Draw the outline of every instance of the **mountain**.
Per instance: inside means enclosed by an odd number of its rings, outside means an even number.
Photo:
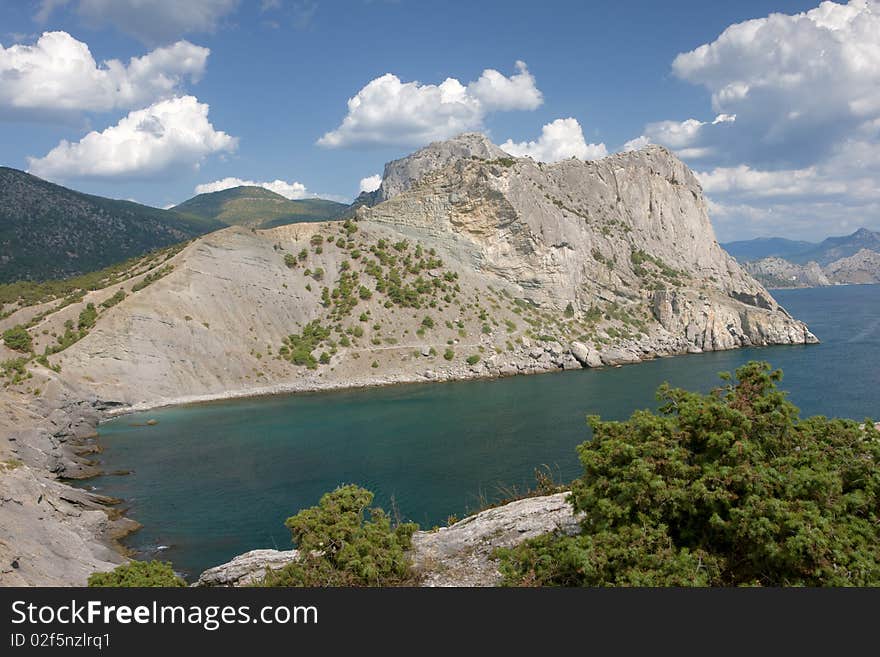
[[[838,260],[852,256],[864,249],[872,251],[880,252],[880,232],[872,231],[864,228],[860,229],[849,235],[837,237],[830,237],[824,240],[812,249],[796,254],[788,259],[798,263],[805,263],[811,261],[815,261],[824,266]]]
[[[768,238],[763,237],[750,240],[728,242],[721,245],[728,253],[741,262],[747,262],[771,257],[778,258],[790,258],[816,248],[816,243],[773,237]]]
[[[67,277],[96,270],[164,246],[184,241],[222,227],[217,220],[184,216],[132,202],[87,195],[46,181],[16,169],[0,167],[0,283],[22,280],[41,280]]]
[[[861,249],[853,255],[835,261],[826,266],[825,270],[832,279],[837,282],[851,284],[872,284],[880,283],[880,251],[876,250]]]
[[[339,217],[349,208],[345,204],[318,198],[292,200],[265,188],[253,186],[240,186],[215,192],[200,194],[172,208],[176,212],[186,216],[192,216],[219,221],[227,225],[267,228],[298,222],[333,220]]]
[[[850,235],[828,238],[819,243],[797,242],[781,238],[763,238],[725,244],[724,248],[742,262],[745,268],[763,284],[773,288],[826,286],[838,283],[855,284],[880,282],[880,233],[861,228]]]
[[[828,238],[819,243],[792,240],[775,237],[730,242],[722,244],[723,248],[740,262],[749,262],[767,258],[782,258],[793,263],[805,264],[814,261],[823,267],[836,260],[851,256],[863,249],[880,252],[880,232],[872,231],[865,228],[861,228],[849,235]]]

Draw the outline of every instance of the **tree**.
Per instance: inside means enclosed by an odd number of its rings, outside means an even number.
[[[30,353],[33,349],[33,342],[29,333],[25,327],[21,325],[17,325],[4,331],[2,335],[4,343],[8,348],[25,353]]]
[[[317,506],[306,509],[287,519],[286,524],[299,551],[300,559],[276,571],[268,571],[262,585],[267,586],[386,586],[400,584],[411,578],[410,565],[406,554],[418,525],[411,523],[392,525],[391,520],[382,509],[369,508],[373,500],[373,493],[355,485],[347,485],[323,495]]]
[[[658,413],[638,410],[626,422],[604,422],[592,416],[593,439],[577,447],[585,475],[574,482],[569,500],[577,512],[583,513],[582,531],[578,536],[545,535],[499,554],[507,584],[686,586],[790,585],[877,586],[880,581],[880,434],[871,423],[821,417],[800,419],[798,410],[775,385],[783,375],[762,362],[751,362],[737,370],[736,379],[706,395],[663,386],[657,392],[662,404]]]
[[[174,573],[170,563],[157,561],[144,562],[140,561],[132,561],[117,567],[111,572],[96,572],[89,576],[88,587],[186,587],[186,582]]]

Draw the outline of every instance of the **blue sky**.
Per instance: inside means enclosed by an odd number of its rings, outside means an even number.
[[[146,10],[137,0],[24,0],[0,6],[0,162],[87,192],[163,206],[184,200],[200,189],[220,188],[226,178],[269,183],[290,197],[315,194],[345,200],[358,194],[361,180],[382,171],[383,163],[460,128],[482,130],[514,153],[550,161],[571,155],[590,158],[655,141],[673,148],[698,174],[711,201],[713,222],[721,240],[766,235],[818,238],[880,224],[880,4],[870,0],[844,4],[784,1],[694,2],[479,2],[232,0],[154,0]],[[361,91],[361,108],[351,113],[346,102]],[[439,111],[439,97],[457,99]],[[461,82],[436,89],[448,77]]]

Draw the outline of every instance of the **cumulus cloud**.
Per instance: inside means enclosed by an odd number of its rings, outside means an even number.
[[[591,160],[603,158],[608,154],[604,143],[595,144],[586,142],[581,126],[576,119],[570,117],[556,120],[543,126],[541,135],[536,141],[520,142],[516,143],[509,139],[501,145],[502,149],[511,154],[518,157],[530,157],[537,161],[552,163],[573,157],[583,160]]]
[[[378,174],[376,174],[360,179],[359,192],[372,192],[379,188],[382,182],[382,175]]]
[[[163,43],[188,33],[213,32],[221,19],[234,11],[239,4],[238,0],[150,0],[77,0],[76,11],[87,23],[94,25],[110,25],[146,43]],[[45,22],[57,7],[66,4],[68,0],[42,0],[35,19],[39,22]]]
[[[732,147],[735,155],[780,166],[806,164],[830,152],[839,141],[860,125],[880,118],[880,2],[873,0],[853,0],[847,4],[826,2],[807,12],[793,15],[775,14],[729,26],[716,40],[676,57],[672,65],[673,71],[679,78],[705,87],[711,94],[713,108],[717,113],[737,115],[737,129],[730,132],[728,146]]]
[[[101,132],[92,131],[76,143],[64,140],[42,158],[28,157],[29,172],[42,177],[52,179],[83,178],[115,178],[159,176],[177,168],[197,168],[207,155],[233,151],[237,145],[237,139],[215,129],[208,119],[209,106],[189,95],[160,101],[144,109],[131,112],[117,123]]]
[[[654,143],[662,145],[676,151],[680,157],[687,159],[696,159],[705,157],[713,154],[716,150],[711,146],[702,146],[696,145],[704,139],[704,131],[706,127],[735,122],[737,116],[728,114],[719,114],[713,121],[709,122],[691,118],[683,121],[675,121],[669,120],[650,123],[646,125],[644,134],[625,143],[622,150],[627,151],[635,150]]]
[[[0,44],[0,114],[32,117],[55,116],[83,111],[104,111],[137,107],[174,94],[186,80],[196,82],[203,73],[211,50],[183,41],[154,50],[140,57],[132,57],[127,64],[115,59],[97,63],[87,45],[63,31],[45,33],[32,45],[15,45],[5,48]]]
[[[195,194],[210,193],[241,186],[252,186],[265,188],[292,200],[315,196],[308,192],[304,184],[294,181],[288,182],[278,179],[271,181],[261,181],[246,180],[234,177],[228,177],[223,179],[195,186]]]
[[[716,39],[677,56],[671,66],[678,78],[703,87],[709,92],[715,120],[658,121],[645,126],[641,136],[623,145],[626,150],[650,143],[662,143],[702,170],[697,174],[712,202],[711,214],[719,224],[721,237],[738,237],[794,231],[806,238],[820,238],[860,224],[880,229],[880,216],[876,211],[880,194],[880,1],[854,0],[848,3],[824,2],[814,9],[794,15],[776,14],[728,26]]]
[[[380,146],[384,145],[419,146],[432,141],[445,139],[466,131],[480,129],[487,114],[495,111],[533,110],[542,104],[543,98],[524,62],[516,62],[517,73],[508,77],[492,69],[486,69],[477,80],[465,85],[455,78],[448,78],[439,85],[403,82],[391,72],[371,81],[348,101],[348,113],[337,128],[323,135],[318,141],[319,145],[331,148],[355,146]]]

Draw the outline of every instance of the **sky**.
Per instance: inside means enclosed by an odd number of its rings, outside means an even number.
[[[751,0],[724,3],[701,0],[570,2],[359,0],[1,0],[0,5],[0,163],[82,191],[166,208],[199,193],[242,184],[261,184],[292,199],[316,196],[346,201],[377,186],[384,164],[433,141],[480,130],[510,153],[549,162],[572,157],[588,160],[654,143],[668,146],[694,170],[707,194],[714,229],[722,241],[768,236],[818,240],[862,227],[880,229],[880,0],[853,0],[848,3]]]

